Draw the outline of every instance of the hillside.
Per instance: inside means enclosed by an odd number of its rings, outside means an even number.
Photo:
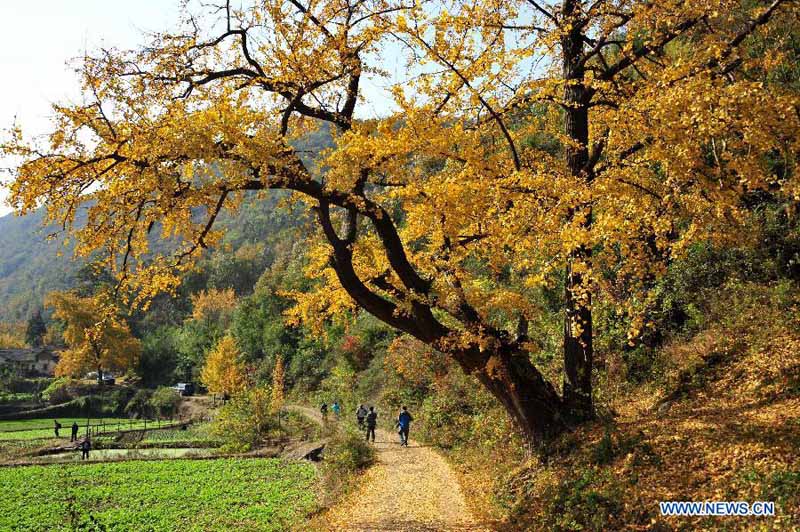
[[[0,322],[15,322],[25,320],[41,305],[46,292],[74,287],[79,281],[80,269],[87,261],[73,257],[72,246],[64,244],[62,237],[47,238],[55,229],[43,226],[44,211],[40,210],[32,214],[20,217],[12,214],[0,218]],[[225,214],[219,221],[219,227],[226,230],[225,239],[219,253],[233,253],[246,244],[265,244],[264,262],[267,266],[274,257],[269,251],[276,242],[281,241],[283,232],[304,223],[302,214],[280,204],[287,194],[275,192],[263,198],[249,197],[238,212]],[[164,247],[164,243],[160,242],[156,246]]]
[[[656,378],[636,387],[609,387],[609,396],[598,421],[564,437],[536,461],[517,469],[507,468],[504,482],[496,484],[496,493],[505,493],[506,519],[525,530],[716,530],[722,528],[718,517],[671,517],[660,515],[658,501],[767,501],[775,503],[775,518],[753,517],[731,519],[723,525],[726,530],[795,530],[800,520],[798,501],[800,473],[797,467],[797,450],[800,446],[800,360],[797,355],[798,338],[797,287],[786,283],[770,285],[731,282],[710,298],[703,326],[697,334],[676,337],[657,352],[654,362],[664,370]],[[616,379],[609,375],[609,386]]]
[[[71,248],[64,246],[63,239],[47,239],[48,229],[42,227],[44,213],[40,210],[30,215],[21,217],[10,214],[0,218],[0,321],[19,321],[27,318],[41,303],[42,298],[47,291],[68,288],[74,281],[75,275],[81,263],[71,260]]]

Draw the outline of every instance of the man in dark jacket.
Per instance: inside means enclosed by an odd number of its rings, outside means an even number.
[[[366,416],[366,424],[367,428],[366,433],[366,441],[369,441],[371,435],[372,442],[375,443],[375,433],[377,422],[377,413],[374,408],[374,406],[370,406],[369,411]]]
[[[56,438],[60,437],[59,432],[61,425],[58,421],[54,419],[54,430],[55,436]]]
[[[91,448],[90,440],[88,436],[80,443],[81,455],[81,460],[88,460],[89,456],[89,452]]]
[[[79,427],[76,421],[74,421],[71,427],[71,440],[69,441],[73,442],[78,440],[78,435]]]
[[[401,446],[408,446],[408,439],[410,427],[410,423],[414,419],[408,411],[406,406],[403,406],[397,420],[396,426],[399,430],[400,440]]]

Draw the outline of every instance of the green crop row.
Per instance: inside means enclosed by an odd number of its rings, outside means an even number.
[[[240,530],[269,531],[286,530],[302,521],[315,507],[315,471],[312,465],[272,459],[236,459],[114,462],[57,466],[30,466],[0,469],[0,484],[5,489],[0,501],[0,530],[24,530],[29,531],[95,529],[114,531],[207,531]]]
[[[200,425],[196,426],[190,426],[186,430],[174,429],[148,431],[142,441],[148,443],[152,442],[163,443],[184,442],[205,441],[214,440],[209,433],[207,425]]]
[[[0,404],[21,402],[24,401],[32,401],[35,396],[31,393],[18,393],[0,392]]]

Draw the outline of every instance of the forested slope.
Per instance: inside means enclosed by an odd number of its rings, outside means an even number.
[[[42,227],[44,212],[40,210],[31,215],[18,217],[11,214],[0,218],[0,321],[18,321],[26,318],[40,304],[45,293],[51,290],[68,288],[81,263],[70,261],[71,249],[64,245],[63,238],[47,239],[48,229]]]

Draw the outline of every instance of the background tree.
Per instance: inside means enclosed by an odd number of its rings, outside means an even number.
[[[152,390],[143,389],[139,389],[128,402],[125,408],[125,413],[130,417],[147,418],[151,418],[153,409],[150,401],[153,394]]]
[[[47,332],[47,328],[41,313],[41,309],[37,309],[29,319],[27,324],[25,336],[26,343],[32,347],[38,347],[42,345],[45,336]]]
[[[283,357],[279,355],[276,359],[272,377],[271,400],[271,408],[274,413],[279,413],[283,405],[284,401],[285,374],[283,361]]]
[[[24,348],[26,344],[25,337],[25,327],[23,323],[12,324],[6,323],[0,323],[0,349],[19,349]]]
[[[237,209],[247,191],[285,189],[298,193],[314,211],[325,243],[312,257],[307,271],[321,281],[316,293],[299,297],[292,318],[311,322],[361,309],[452,358],[465,371],[475,376],[504,406],[529,445],[592,415],[593,306],[602,295],[633,315],[665,263],[699,239],[730,239],[743,215],[741,197],[747,191],[769,189],[795,195],[799,112],[796,95],[763,81],[761,67],[781,68],[787,59],[775,54],[768,63],[742,52],[749,37],[770,32],[773,18],[796,19],[799,6],[791,1],[754,2],[751,10],[732,0],[504,2],[402,4],[389,2],[268,0],[235,8],[228,2],[187,13],[181,31],[156,35],[148,46],[129,52],[105,51],[85,59],[82,71],[86,102],[56,108],[55,130],[43,143],[29,142],[14,128],[3,153],[23,159],[11,188],[11,203],[23,214],[46,202],[50,219],[73,229],[80,255],[104,248],[122,290],[143,303],[162,290],[172,290],[203,249],[220,240],[214,224],[223,209]],[[400,41],[409,51],[408,79],[393,90],[398,113],[380,120],[355,121],[363,77],[380,75],[380,47]],[[563,397],[530,358],[539,346],[532,324],[541,311],[536,292],[563,285]],[[336,145],[312,161],[291,142],[315,127],[315,121],[326,122]],[[162,236],[182,242],[174,256],[150,253],[149,234],[157,226]],[[77,207],[91,201],[86,226],[72,227]]]
[[[164,347],[169,348],[171,343],[177,353],[174,372],[177,378],[191,381],[198,377],[206,356],[220,340],[225,336],[233,318],[236,307],[236,298],[233,289],[219,289],[211,288],[207,290],[202,290],[189,296],[192,307],[191,315],[185,319],[182,326],[179,330],[170,332]]]
[[[131,369],[136,365],[140,351],[140,341],[132,336],[129,327],[119,316],[116,309],[98,298],[92,297],[83,298],[68,292],[53,292],[47,296],[46,305],[54,308],[53,318],[64,322],[64,338],[67,348],[61,352],[59,361],[55,370],[56,376],[81,376],[90,370],[97,370],[99,383],[104,372],[109,370],[126,371]]]
[[[175,390],[169,387],[158,387],[152,394],[149,400],[149,405],[154,413],[161,418],[172,418],[177,414],[181,402],[181,398]]]
[[[233,289],[226,289],[220,290],[212,288],[200,292],[191,296],[192,308],[192,319],[208,325],[212,324],[220,330],[225,330],[230,324],[236,305],[236,297]]]
[[[211,393],[234,396],[246,389],[247,385],[247,380],[244,367],[239,359],[241,355],[234,339],[229,335],[223,337],[208,355],[201,373],[201,379]]]
[[[114,286],[115,282],[115,278],[109,269],[108,270],[102,262],[88,262],[80,266],[73,276],[74,292],[81,297],[90,297]]]

